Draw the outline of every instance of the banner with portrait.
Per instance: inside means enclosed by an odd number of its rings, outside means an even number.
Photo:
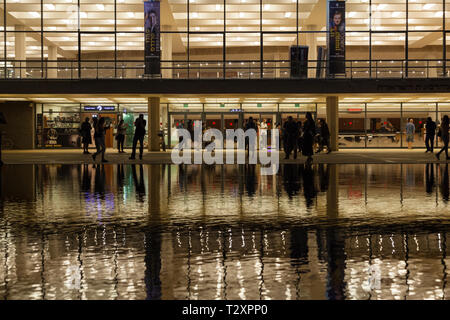
[[[144,42],[145,46],[145,74],[150,75],[161,74],[160,61],[160,57],[161,53],[160,48],[160,2],[155,0],[151,1],[144,1],[144,22],[145,38]]]
[[[328,75],[345,74],[345,1],[328,1],[328,12],[327,16],[328,20],[327,28],[328,27],[327,37],[328,51]]]

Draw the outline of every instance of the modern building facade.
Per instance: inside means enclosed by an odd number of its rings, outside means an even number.
[[[158,2],[159,14],[150,20],[142,0],[0,0],[0,108],[9,123],[0,129],[6,132],[5,140],[13,148],[72,148],[80,146],[77,128],[84,117],[105,116],[115,125],[121,118],[130,124],[128,146],[131,142],[133,118],[143,112],[148,120],[148,149],[159,150],[158,130],[164,129],[166,142],[172,147],[178,140],[175,130],[190,120],[202,120],[207,126],[222,130],[241,127],[249,117],[267,121],[270,128],[291,116],[301,120],[309,110],[317,118],[326,118],[332,131],[332,148],[406,147],[404,129],[408,118],[413,118],[416,126],[415,146],[423,146],[423,125],[427,116],[437,120],[450,111],[449,57],[447,43],[450,18],[450,0],[351,0],[339,2],[340,27],[334,27],[333,2],[324,0],[167,0]],[[149,73],[145,21],[157,22],[157,53],[159,72]],[[331,72],[330,65],[334,62],[330,49],[333,45],[342,49],[339,72]],[[292,48],[308,48],[305,59],[298,62],[291,53]],[[114,131],[110,130],[106,146],[114,147]],[[331,33],[341,31],[339,46]]]

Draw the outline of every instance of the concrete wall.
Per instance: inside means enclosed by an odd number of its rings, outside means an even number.
[[[0,112],[2,112],[6,119],[7,123],[6,125],[0,125],[0,131],[5,132],[6,138],[7,138],[12,140],[14,149],[30,149],[34,148],[35,142],[35,121],[34,116],[35,104],[30,102],[14,101],[8,102],[0,103]]]

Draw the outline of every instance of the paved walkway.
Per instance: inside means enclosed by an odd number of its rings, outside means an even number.
[[[348,164],[371,163],[389,164],[402,163],[446,163],[445,154],[441,154],[441,161],[437,160],[433,154],[425,153],[424,149],[403,150],[397,149],[346,149],[328,154],[318,154],[313,156],[313,163],[327,163]],[[2,158],[5,164],[72,164],[93,163],[92,155],[83,155],[81,150],[20,150],[15,151],[11,150],[6,150],[2,152]],[[150,152],[146,151],[142,160],[129,160],[130,151],[124,154],[119,154],[116,150],[108,149],[106,154],[106,158],[110,163],[117,164],[143,163],[148,164],[160,164],[171,163],[171,151],[161,152]],[[284,160],[284,152],[280,152],[280,163],[305,163],[306,157],[302,156],[295,160],[292,159]],[[99,162],[99,157],[96,162]]]

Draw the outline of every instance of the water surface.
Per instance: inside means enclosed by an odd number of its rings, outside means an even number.
[[[447,285],[447,267],[449,263],[447,241],[450,234],[449,178],[448,165],[407,165],[281,165],[278,175],[261,177],[258,166],[244,165],[207,166],[143,165],[7,165],[1,169],[0,234],[0,299],[448,299],[450,292]]]

